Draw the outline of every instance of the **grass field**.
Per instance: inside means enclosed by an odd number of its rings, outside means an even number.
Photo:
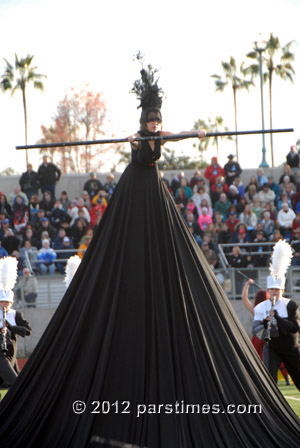
[[[288,386],[286,386],[284,381],[278,381],[278,385],[281,392],[285,397],[287,401],[291,407],[294,411],[296,415],[300,418],[300,392],[294,385]]]
[[[0,401],[3,399],[7,392],[7,390],[0,390]]]

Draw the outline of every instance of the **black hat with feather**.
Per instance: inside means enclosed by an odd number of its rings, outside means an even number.
[[[138,108],[142,107],[142,114],[141,112],[140,123],[142,127],[148,122],[153,120],[162,121],[161,111],[160,111],[162,104],[163,93],[162,89],[158,85],[158,79],[155,80],[155,74],[158,72],[150,65],[148,65],[147,68],[143,68],[140,72],[141,76],[141,79],[135,81],[131,92],[136,94],[137,97],[140,102]]]

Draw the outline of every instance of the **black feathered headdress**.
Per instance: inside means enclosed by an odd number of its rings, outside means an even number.
[[[157,72],[157,70],[153,69],[151,65],[148,65],[147,69],[143,68],[140,72],[141,76],[141,79],[135,81],[131,92],[136,94],[137,97],[140,102],[138,108],[142,107],[142,109],[150,109],[148,108],[160,109],[162,105],[163,91],[158,85],[158,80],[155,80],[155,75]]]
[[[163,91],[158,85],[158,79],[155,80],[155,75],[158,71],[149,64],[147,68],[143,68],[140,72],[141,76],[141,79],[135,81],[132,88],[131,93],[135,93],[137,97],[140,102],[138,108],[142,108],[142,112],[140,122],[142,125],[148,121],[148,114],[153,112],[157,114],[158,119],[161,121],[161,115],[160,110],[162,105],[163,95]],[[137,59],[141,59],[141,57],[137,57]]]

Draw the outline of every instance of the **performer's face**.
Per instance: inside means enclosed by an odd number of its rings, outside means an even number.
[[[150,121],[147,121],[146,126],[147,130],[150,132],[158,132],[161,128],[161,122],[158,120],[154,119]]]
[[[147,114],[146,128],[148,132],[158,132],[161,128],[161,114],[157,111],[152,111]]]
[[[2,311],[5,307],[7,311],[8,311],[11,306],[11,302],[5,301],[0,301],[0,308]]]
[[[268,291],[271,299],[274,299],[272,298],[276,297],[276,301],[280,299],[282,295],[282,293],[283,291],[279,289],[273,288],[269,288]]]

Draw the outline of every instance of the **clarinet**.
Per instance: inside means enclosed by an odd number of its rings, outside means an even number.
[[[271,307],[270,311],[269,316],[272,316],[268,322],[268,323],[265,336],[265,341],[270,341],[271,339],[271,329],[273,321],[273,316],[270,315],[274,308],[276,300],[276,297],[274,296],[272,301],[271,302]]]
[[[1,333],[1,350],[5,357],[6,355],[8,350],[7,348],[7,344],[6,335],[3,333]],[[4,307],[2,312],[3,314],[3,328],[7,327],[6,326],[6,307]]]

